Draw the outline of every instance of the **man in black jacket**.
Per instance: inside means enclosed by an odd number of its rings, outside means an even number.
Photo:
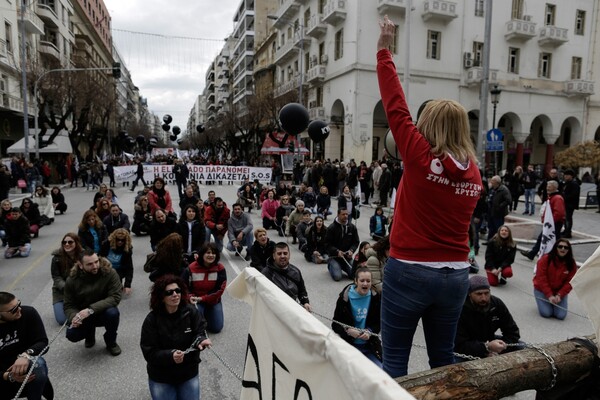
[[[490,187],[487,200],[488,206],[488,240],[490,240],[496,233],[500,226],[504,225],[504,218],[509,212],[509,207],[512,201],[512,198],[509,190],[502,182],[500,176],[497,175],[490,178]]]
[[[187,180],[189,177],[189,170],[183,161],[179,159],[177,159],[173,167],[173,171],[178,191],[177,189],[180,199],[184,194],[184,190],[187,185]]]
[[[21,302],[12,293],[0,292],[0,368],[2,375],[0,379],[0,397],[8,399],[15,396],[23,382],[31,366],[32,361],[37,357],[36,364],[32,372],[33,379],[26,384],[22,395],[28,399],[41,399],[43,394],[45,398],[53,398],[52,387],[48,380],[48,369],[45,361],[40,355],[47,345],[48,340],[43,323],[38,313],[33,307],[21,305]]]
[[[508,347],[508,344],[514,344],[519,342],[520,336],[519,329],[507,308],[501,300],[490,293],[490,286],[487,278],[481,275],[476,275],[470,278],[469,293],[463,307],[459,321],[455,341],[455,351],[458,353],[481,358],[492,356],[519,349],[519,347]],[[498,328],[503,336],[496,335]]]
[[[326,239],[326,243],[328,250],[329,258],[327,267],[333,280],[338,281],[342,278],[342,270],[346,273],[351,280],[353,276],[351,264],[353,255],[359,245],[359,237],[356,227],[352,223],[348,222],[349,211],[344,207],[338,209],[337,217],[331,225],[327,228]]]
[[[563,199],[564,197],[566,215],[565,220],[564,231],[561,237],[566,238],[572,238],[573,215],[575,210],[579,209],[580,186],[575,177],[575,172],[571,169],[567,169],[564,173],[564,184]]]
[[[137,166],[136,173],[136,177],[130,190],[132,193],[135,189],[140,179],[145,187],[146,186],[148,185],[144,179],[144,170],[142,162],[140,159],[136,160]]]

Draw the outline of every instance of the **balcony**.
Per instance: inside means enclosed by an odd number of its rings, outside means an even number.
[[[277,29],[281,29],[289,25],[289,21],[299,12],[300,8],[300,3],[296,2],[296,0],[286,0],[279,8],[276,14],[275,14],[277,18],[273,25]]]
[[[26,10],[23,16],[26,31],[33,34],[40,35],[44,35],[44,25],[41,19],[34,13],[30,11]],[[21,22],[21,8],[17,11],[18,21],[19,25]]]
[[[334,26],[345,20],[346,14],[345,0],[329,0],[325,7],[323,15],[323,21],[328,24],[334,25]]]
[[[299,28],[294,34],[294,45],[301,48],[305,49],[306,47],[310,46],[311,41],[311,37],[307,36],[306,33],[306,29],[304,28]]]
[[[447,23],[458,17],[456,10],[457,4],[452,2],[443,0],[426,0],[424,4],[424,9],[422,15],[422,19],[425,21],[434,20],[442,22]]]
[[[564,87],[564,92],[569,96],[589,96],[594,94],[594,81],[576,80],[570,80],[565,82]]]
[[[276,87],[274,91],[274,97],[279,97],[285,94],[293,91],[298,89],[300,84],[300,77],[299,75],[284,83],[276,85]],[[304,86],[304,81],[303,84]]]
[[[483,78],[483,67],[474,67],[466,70],[465,83],[470,86],[480,84]],[[498,83],[498,70],[489,70],[489,83]]]
[[[316,65],[308,70],[306,78],[307,82],[312,83],[317,83],[321,82],[325,79],[326,71],[326,67],[323,65]]]
[[[281,46],[275,53],[275,63],[282,63],[291,59],[297,57],[299,50],[294,44],[292,40],[289,40]]]
[[[301,5],[304,5],[308,3],[309,3],[310,0],[296,0],[296,4],[297,3]]]
[[[59,27],[59,19],[53,7],[45,4],[37,4],[37,13],[40,18],[46,23],[50,26],[57,28]]]
[[[323,18],[322,14],[315,14],[310,17],[307,25],[306,34],[317,39],[325,35],[327,30],[327,25],[323,22]]]
[[[0,40],[0,65],[6,67],[10,68],[14,68],[14,66],[11,62],[12,55],[11,57],[9,57],[9,53],[6,44],[5,40],[1,39]]]
[[[538,43],[541,46],[545,46],[556,47],[562,45],[568,41],[568,29],[556,27],[551,25],[546,25],[540,29]]]
[[[506,23],[506,28],[505,39],[508,40],[522,41],[526,41],[536,36],[536,23],[528,21],[513,19]]]
[[[40,54],[54,59],[59,62],[61,61],[60,53],[58,49],[52,42],[44,41],[40,41],[39,44],[39,50]]]
[[[378,5],[377,9],[380,14],[384,14],[396,12],[404,13],[406,9],[406,0],[378,0]]]
[[[23,113],[24,109],[24,101],[19,97],[14,96],[3,93],[0,96],[0,107],[6,108],[16,112]],[[28,106],[28,114],[34,114],[34,105],[32,101],[29,101]]]
[[[327,120],[325,108],[323,107],[312,107],[308,109],[309,113],[309,116],[310,120]]]
[[[88,36],[84,35],[76,35],[75,42],[75,46],[78,51],[81,51],[88,55],[92,55],[92,50],[93,50],[91,42]]]

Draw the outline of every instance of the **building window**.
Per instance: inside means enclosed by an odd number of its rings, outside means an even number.
[[[511,15],[512,19],[514,19],[521,20],[523,16],[523,6],[524,0],[512,0],[512,6]]]
[[[434,31],[428,30],[427,57],[429,59],[434,59],[439,60],[441,52],[441,32]]]
[[[6,22],[5,23],[5,35],[6,49],[8,53],[12,53],[13,50],[12,45],[12,28],[10,23]]]
[[[473,42],[473,66],[481,66],[482,64],[483,50],[483,42]]]
[[[574,30],[576,35],[584,35],[585,24],[585,20],[586,12],[582,10],[577,10],[576,13],[575,29]]]
[[[335,45],[334,56],[335,60],[337,60],[343,57],[343,39],[344,41],[343,34],[343,29],[340,29],[335,35]]]
[[[475,0],[475,11],[474,15],[478,17],[483,17],[484,15],[484,0]]]
[[[575,80],[577,79],[581,79],[582,62],[582,58],[580,57],[572,57],[571,70],[571,79]]]
[[[548,25],[553,26],[555,25],[555,16],[556,6],[552,4],[546,4],[545,11],[545,18],[544,22],[548,27]]]
[[[508,68],[508,72],[511,73],[518,74],[519,72],[519,57],[520,49],[516,48],[509,47]]]
[[[318,0],[318,4],[317,9],[319,14],[323,14],[324,12],[325,7],[326,3],[327,0]]]
[[[321,64],[323,59],[323,55],[325,55],[325,46],[324,42],[320,42],[318,48],[318,57],[319,64]]]
[[[394,35],[393,37],[393,41],[391,45],[389,50],[394,54],[398,54],[398,30],[399,26],[397,25],[395,25]]]
[[[538,73],[538,77],[549,78],[551,77],[551,68],[552,54],[550,53],[540,53],[539,58]]]

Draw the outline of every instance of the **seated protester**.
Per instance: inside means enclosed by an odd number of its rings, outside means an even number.
[[[293,240],[292,244],[297,244],[297,227],[301,220],[303,215],[304,209],[304,202],[301,200],[297,200],[295,204],[296,208],[290,213],[286,223],[286,236],[292,236]]]
[[[155,251],[158,243],[163,239],[172,233],[176,233],[177,229],[177,223],[172,219],[167,217],[167,215],[165,211],[161,209],[155,211],[153,219],[150,226],[150,242],[152,250]]]
[[[306,260],[318,264],[325,263],[328,259],[326,239],[326,227],[324,224],[324,217],[320,216],[316,216],[312,225],[307,229],[305,237],[306,239],[306,244],[304,254]]]
[[[299,250],[304,253],[306,246],[307,242],[306,233],[308,229],[312,226],[311,211],[304,209],[301,220],[297,227],[297,237],[299,246]]]
[[[154,282],[163,275],[172,274],[179,277],[188,265],[184,258],[182,251],[183,242],[181,236],[175,232],[168,235],[159,242],[156,247],[156,252],[148,255],[144,267],[144,271],[150,273],[149,279]]]
[[[114,204],[119,204],[118,198],[112,189],[108,188],[105,192],[105,199],[109,201],[111,205]]]
[[[295,204],[296,200],[301,198],[295,186],[290,183],[289,182],[286,186],[286,190],[290,199],[290,204]]]
[[[130,231],[130,224],[129,217],[125,214],[124,214],[119,206],[113,203],[110,208],[110,215],[104,218],[103,223],[107,230],[108,234],[110,234],[116,230],[120,228]]]
[[[147,185],[145,186],[144,186],[142,191],[138,191],[134,200],[134,204],[138,204],[140,199],[142,196],[147,198],[147,196],[151,188],[151,185]]]
[[[386,235],[366,251],[367,261],[366,266],[371,272],[373,288],[380,294],[382,290],[384,272],[384,268],[390,253],[390,241],[389,236]]]
[[[276,193],[274,194],[276,195],[275,198],[281,200],[281,196],[282,197],[286,195],[290,196],[290,193],[284,182],[280,181],[278,186],[275,189]]]
[[[238,200],[242,207],[243,208],[248,207],[248,211],[250,214],[256,203],[256,200],[252,186],[250,183],[246,183],[242,188],[242,189],[238,194]]]
[[[255,208],[260,209],[261,207],[261,203],[260,196],[263,190],[263,186],[258,179],[255,179],[253,183],[251,184],[254,195],[255,198],[257,202],[257,207]]]
[[[208,196],[206,200],[204,200],[204,202],[205,208],[209,206],[210,206],[214,205],[216,198],[216,194],[214,190],[210,190],[208,193]]]
[[[133,266],[132,249],[131,237],[128,230],[119,227],[110,234],[107,241],[102,244],[99,255],[107,259],[111,264],[112,268],[116,270],[123,285],[123,294],[127,295],[131,294],[131,286],[134,270]]]
[[[339,336],[357,349],[380,368],[382,367],[382,350],[381,341],[377,335],[380,331],[381,323],[380,317],[381,303],[381,295],[372,287],[371,278],[371,272],[365,267],[360,267],[356,272],[354,283],[347,285],[339,295],[333,317],[332,328]]]
[[[29,233],[36,239],[39,235],[39,230],[41,227],[41,216],[37,204],[33,203],[31,199],[25,197],[22,201],[20,208],[22,214],[27,220],[29,224]]]
[[[52,188],[51,193],[52,201],[55,212],[60,212],[62,215],[67,209],[67,205],[65,202],[65,198],[59,187],[56,186]]]
[[[99,253],[102,245],[108,238],[108,234],[106,228],[102,223],[97,214],[92,210],[88,210],[84,213],[78,228],[78,236],[80,237],[82,246],[85,249],[92,249],[96,254]]]
[[[272,256],[275,243],[268,238],[267,231],[265,228],[259,228],[254,229],[254,234],[255,240],[250,249],[250,253],[251,259],[250,266],[255,268],[261,272],[267,265],[267,260]]]
[[[502,225],[497,232],[488,242],[485,257],[485,267],[488,280],[491,286],[494,286],[506,284],[506,278],[513,277],[512,265],[514,261],[516,253],[516,245],[513,240],[511,231],[506,225]]]
[[[188,285],[190,302],[196,305],[199,312],[203,315],[207,322],[207,330],[213,333],[219,333],[223,329],[224,323],[224,319],[223,308],[221,298],[227,285],[227,277],[225,267],[220,261],[220,255],[214,243],[204,243],[200,249],[198,254],[198,258],[185,269],[182,276],[183,281]]]
[[[223,239],[227,233],[228,226],[228,222],[230,218],[230,211],[223,200],[219,197],[216,197],[213,205],[206,207],[205,214],[205,218],[206,234],[205,241],[210,241],[210,236],[212,235],[219,251],[222,251],[223,245]]]
[[[169,192],[166,188],[166,185],[164,179],[160,177],[155,177],[151,190],[149,191],[147,195],[151,209],[154,213],[157,209],[161,209],[166,212],[168,217],[175,218],[171,197]]]
[[[353,279],[352,270],[350,263],[354,253],[359,245],[359,238],[356,226],[349,222],[349,214],[348,210],[344,208],[339,208],[337,214],[337,216],[333,223],[327,228],[326,241],[328,248],[329,259],[328,260],[328,270],[333,280],[338,281],[342,278],[342,270],[346,273],[350,279]]]
[[[182,237],[182,250],[188,262],[192,262],[205,241],[205,229],[204,222],[198,216],[198,211],[195,205],[187,205],[184,209],[178,224],[177,225],[177,233]]]
[[[28,257],[30,253],[31,249],[30,229],[28,221],[19,208],[14,207],[11,211],[10,216],[4,221],[5,239],[7,242],[7,247],[4,253],[4,257],[8,259],[19,256],[20,257]]]
[[[188,185],[185,189],[184,194],[180,199],[179,203],[180,211],[180,215],[183,216],[185,207],[188,205],[192,205],[196,206],[199,200],[199,198],[198,197],[194,195],[194,191],[192,186]]]
[[[305,209],[306,209],[312,213],[317,213],[316,206],[316,196],[311,186],[309,186],[304,194],[303,193],[302,199],[305,205]]]
[[[44,187],[40,185],[37,185],[35,190],[35,194],[33,195],[32,200],[38,207],[42,221],[42,226],[49,225],[54,221],[54,215],[55,211],[53,205],[52,198]]]
[[[226,248],[230,251],[235,251],[237,255],[241,255],[242,248],[246,246],[246,254],[245,259],[247,262],[251,258],[250,252],[253,241],[253,225],[250,216],[244,212],[241,204],[237,203],[232,205],[233,211],[228,221],[227,233],[229,241]]]
[[[52,300],[55,319],[60,326],[66,322],[66,316],[64,312],[64,286],[72,268],[80,259],[83,253],[83,249],[79,237],[74,233],[68,233],[63,236],[60,248],[52,253],[51,270],[51,274],[53,282],[52,291]]]
[[[320,187],[320,191],[316,198],[316,213],[321,216],[326,220],[328,215],[332,215],[331,206],[331,198],[329,194],[327,186],[324,185]]]
[[[519,347],[508,347],[507,344],[514,344],[519,342],[520,336],[519,329],[504,303],[498,298],[490,294],[490,286],[486,278],[480,275],[475,275],[470,278],[468,295],[462,309],[458,324],[454,350],[458,353],[482,358],[492,356],[519,349]],[[496,335],[499,329],[502,335]]]
[[[267,197],[262,200],[261,212],[261,216],[263,223],[263,228],[268,229],[273,228],[277,228],[278,225],[277,220],[277,213],[280,206],[280,202],[274,199],[275,193],[272,189],[267,191]]]
[[[353,218],[356,214],[356,210],[360,201],[360,198],[355,197],[352,193],[351,189],[348,185],[344,185],[342,192],[338,197],[338,210],[342,208],[347,209],[349,213],[348,222],[351,223]]]
[[[5,239],[6,233],[4,229],[4,223],[6,219],[10,217],[11,213],[13,207],[11,202],[7,199],[5,199],[0,202],[0,237],[2,241],[2,245],[6,247],[6,241]]]
[[[387,235],[386,229],[386,225],[388,225],[388,219],[384,214],[382,206],[377,206],[374,213],[371,217],[369,226],[370,232],[371,237],[375,240],[379,240]]]
[[[133,219],[132,232],[138,236],[149,234],[152,221],[152,216],[148,201],[146,196],[142,196],[139,201],[134,207],[134,215]]]
[[[98,201],[97,206],[94,210],[98,216],[101,221],[103,221],[106,217],[110,215],[110,210],[111,206],[110,202],[106,199],[102,198]]]
[[[97,207],[98,201],[105,197],[106,191],[108,188],[106,184],[102,183],[103,184],[100,184],[98,192],[95,193],[93,200],[93,205],[89,208],[93,209]]]
[[[354,256],[352,264],[352,274],[354,275],[355,271],[360,267],[366,267],[367,263],[368,256],[366,255],[367,251],[371,248],[371,244],[367,241],[364,241],[359,244],[358,250]]]
[[[268,192],[272,190],[274,194],[274,199],[278,200],[275,197],[275,193],[274,189],[271,188],[266,185],[264,185],[261,190],[261,191],[258,195],[258,201],[259,207],[262,207],[262,204],[265,199],[267,199],[268,195]]]
[[[199,187],[198,183],[194,180],[189,180],[188,183],[189,186],[191,186],[193,191],[193,195],[199,199],[201,198],[200,188]]]

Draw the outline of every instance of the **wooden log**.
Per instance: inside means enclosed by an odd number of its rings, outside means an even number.
[[[452,399],[456,400],[467,399],[489,400],[502,398],[526,390],[548,388],[552,380],[551,365],[544,355],[534,349],[528,348],[523,350],[492,357],[450,365],[401,377],[395,379],[399,384],[417,399],[427,400]],[[595,356],[589,349],[575,341],[566,341],[540,346],[553,358],[558,371],[556,385],[575,382],[590,374]],[[591,335],[584,338],[594,340],[595,336]]]

